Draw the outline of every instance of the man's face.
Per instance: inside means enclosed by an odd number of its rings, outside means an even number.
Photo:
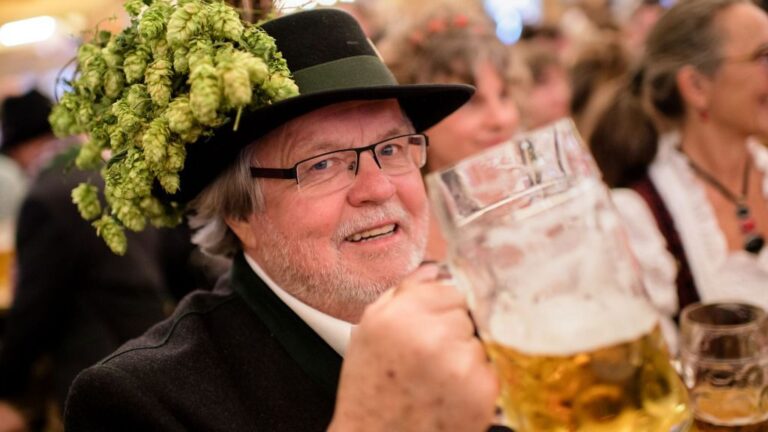
[[[364,307],[418,266],[422,258],[426,241],[428,214],[424,187],[418,168],[399,176],[388,176],[379,169],[369,151],[361,155],[358,174],[351,185],[335,192],[320,194],[310,188],[302,189],[293,180],[275,179],[261,179],[265,210],[251,215],[240,230],[235,230],[243,243],[245,252],[257,261],[280,286],[304,302],[331,315],[353,322],[357,321]],[[405,120],[396,100],[339,103],[304,115],[274,131],[258,142],[253,164],[263,167],[291,167],[297,162],[327,151],[368,145],[386,138],[411,132],[413,127]]]

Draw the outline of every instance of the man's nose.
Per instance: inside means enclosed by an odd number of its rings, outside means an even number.
[[[378,164],[371,152],[365,152],[360,155],[357,170],[357,174],[353,184],[348,193],[348,199],[350,203],[355,206],[364,205],[368,203],[376,203],[385,201],[393,196],[396,189],[389,176],[384,173]]]

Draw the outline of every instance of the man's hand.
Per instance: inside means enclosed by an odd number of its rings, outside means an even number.
[[[408,277],[396,288],[366,309],[359,325],[353,332],[342,369],[335,414],[329,430],[333,432],[350,431],[483,431],[491,424],[494,414],[494,404],[499,391],[496,374],[487,360],[479,340],[473,334],[473,328],[463,296],[452,286],[436,280],[438,270],[436,265],[425,265]]]
[[[26,422],[21,413],[12,405],[4,401],[0,400],[0,432],[26,432],[28,429],[26,425]]]

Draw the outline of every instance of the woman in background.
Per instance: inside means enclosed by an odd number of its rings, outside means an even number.
[[[404,26],[395,34],[390,34],[382,43],[382,51],[385,59],[401,84],[435,82],[471,84],[478,89],[469,102],[437,125],[426,132],[430,139],[426,172],[442,169],[481,150],[509,140],[517,132],[520,116],[516,96],[524,81],[513,64],[511,50],[498,39],[488,18],[479,13],[471,13],[465,9],[454,13],[451,8],[441,7],[438,12],[425,14],[425,18],[415,20]],[[427,254],[432,259],[443,259],[445,252],[445,243],[440,235],[437,222],[433,220]]]
[[[645,175],[630,185],[646,200],[654,217],[635,216],[634,225],[658,227],[679,264],[676,286],[680,308],[699,300],[707,302],[729,299],[748,301],[768,309],[768,249],[764,245],[768,227],[768,150],[750,137],[768,133],[768,14],[747,0],[698,0],[678,3],[661,18],[648,37],[639,91],[643,103],[624,103],[628,115],[635,116],[641,122],[651,118],[662,133],[658,142],[658,150]],[[620,97],[631,97],[633,92],[625,92]],[[643,106],[650,115],[643,119]]]

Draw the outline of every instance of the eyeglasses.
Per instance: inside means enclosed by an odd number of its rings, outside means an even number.
[[[320,154],[298,162],[291,168],[268,168],[254,167],[250,168],[252,178],[294,179],[301,190],[319,194],[332,193],[352,184],[358,172],[361,154],[370,151],[377,166],[387,175],[394,176],[410,173],[424,166],[426,159],[427,136],[423,134],[407,134],[389,138],[367,146],[337,150]]]

